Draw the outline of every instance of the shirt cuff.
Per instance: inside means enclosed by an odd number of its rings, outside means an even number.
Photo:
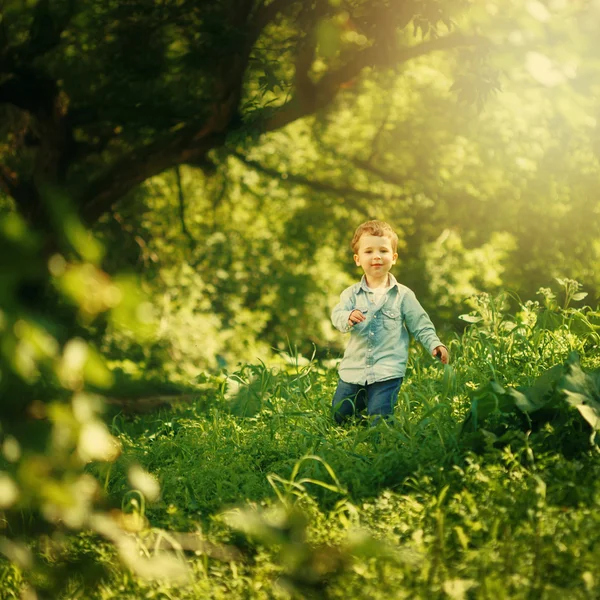
[[[431,345],[429,350],[430,354],[438,347],[442,346],[448,350],[447,346],[440,341],[438,339],[438,341],[434,343]]]
[[[350,315],[352,311],[345,311],[345,314],[339,314],[339,321],[338,321],[340,325],[339,327],[334,323],[339,330],[343,333],[350,331],[351,327],[348,323],[348,320]]]

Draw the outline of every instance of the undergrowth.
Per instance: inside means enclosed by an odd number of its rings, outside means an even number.
[[[101,585],[91,590],[72,576],[61,597],[95,599],[184,598],[597,598],[600,594],[597,566],[600,556],[600,457],[595,433],[600,427],[600,316],[595,310],[570,308],[574,295],[560,307],[546,293],[543,303],[520,303],[510,315],[504,298],[479,297],[466,330],[448,341],[453,363],[444,367],[413,346],[409,370],[399,397],[393,421],[372,426],[365,418],[340,427],[331,418],[330,406],[337,374],[310,361],[276,369],[265,364],[247,365],[196,381],[196,400],[138,417],[118,415],[111,420],[112,433],[122,441],[122,456],[114,464],[89,466],[103,485],[107,500],[143,555],[159,558],[168,547],[187,568],[184,578],[174,582],[161,571],[146,579],[135,577],[118,563],[108,544],[85,534],[62,544],[62,556],[91,556],[108,569]],[[24,574],[8,563],[0,566],[0,584],[5,598],[18,598]],[[47,553],[47,565],[59,564],[61,553]]]

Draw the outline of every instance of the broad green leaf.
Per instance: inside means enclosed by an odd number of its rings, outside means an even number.
[[[478,323],[482,321],[484,317],[474,315],[466,314],[461,314],[463,315],[459,315],[459,319],[469,323]]]

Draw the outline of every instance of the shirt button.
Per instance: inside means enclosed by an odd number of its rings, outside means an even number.
[[[375,334],[372,332],[369,334],[372,336]]]

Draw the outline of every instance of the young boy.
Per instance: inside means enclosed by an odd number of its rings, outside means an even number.
[[[390,225],[382,221],[373,220],[363,223],[356,229],[352,242],[355,263],[364,270],[362,280],[343,291],[338,304],[333,310],[331,317],[334,327],[343,332],[350,332],[350,340],[339,368],[339,381],[332,403],[336,422],[341,423],[347,418],[367,408],[368,416],[378,415],[386,418],[391,415],[404,377],[408,358],[409,332],[435,357],[445,364],[449,361],[448,349],[441,343],[430,319],[411,290],[397,281],[390,271],[397,259],[397,247],[398,237]]]

